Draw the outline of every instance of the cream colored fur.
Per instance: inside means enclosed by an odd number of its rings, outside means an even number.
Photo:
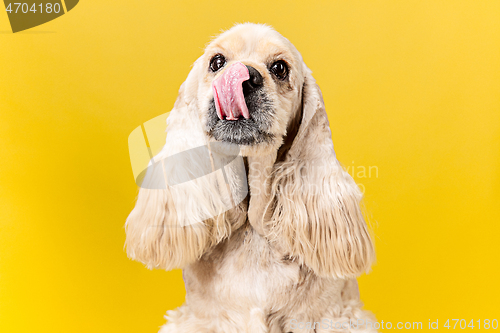
[[[224,54],[230,63],[238,61],[256,68],[264,77],[266,93],[272,99],[275,110],[271,131],[276,138],[271,142],[241,147],[241,154],[247,159],[248,198],[227,211],[230,198],[237,194],[243,180],[236,167],[228,168],[230,183],[225,191],[220,177],[200,178],[181,187],[172,186],[158,190],[141,188],[137,202],[126,223],[126,246],[129,257],[144,263],[150,268],[182,268],[186,289],[186,303],[177,310],[168,311],[168,323],[161,328],[160,333],[272,332],[372,332],[369,328],[330,329],[317,324],[316,329],[293,329],[290,321],[303,322],[374,320],[369,313],[362,310],[355,277],[369,269],[374,257],[372,241],[359,207],[361,193],[352,179],[341,167],[335,156],[329,125],[320,90],[298,52],[290,42],[268,26],[243,23],[222,34],[208,45],[203,56],[196,61],[187,79],[181,87],[178,98],[168,120],[167,142],[161,153],[154,159],[158,161],[171,155],[215,141],[208,135],[206,125],[208,106],[212,99],[211,83],[217,76],[208,71],[209,59],[218,52]],[[277,84],[266,67],[271,61],[284,59],[291,68],[287,84]],[[199,163],[197,157],[187,155],[184,163]],[[170,169],[169,175],[182,173]]]

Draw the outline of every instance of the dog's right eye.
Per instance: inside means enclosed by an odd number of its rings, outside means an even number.
[[[288,74],[288,67],[286,63],[284,61],[280,60],[272,64],[270,70],[278,79],[283,81],[284,80],[287,78]]]
[[[216,72],[220,69],[226,64],[226,60],[224,56],[221,54],[217,54],[211,59],[210,64],[210,70],[211,68],[212,72]]]

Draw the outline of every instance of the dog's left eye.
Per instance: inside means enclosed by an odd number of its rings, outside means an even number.
[[[211,59],[210,64],[210,70],[211,68],[212,72],[216,72],[220,69],[226,64],[226,60],[224,56],[221,54],[217,54]]]
[[[271,65],[270,70],[278,79],[283,80],[288,76],[288,67],[286,63],[284,61],[280,60],[275,62]]]

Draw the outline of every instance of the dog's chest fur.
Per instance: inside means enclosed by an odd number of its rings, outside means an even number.
[[[331,304],[342,305],[342,291],[347,281],[321,278],[296,262],[281,254],[248,224],[233,233],[229,239],[215,247],[211,252],[206,254],[198,261],[184,268],[183,275],[187,292],[186,303],[198,318],[231,318],[231,321],[242,321],[237,325],[247,325],[252,322],[262,321],[271,331],[282,332],[290,320],[319,320],[332,310]]]

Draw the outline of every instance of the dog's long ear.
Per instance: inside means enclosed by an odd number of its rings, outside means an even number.
[[[309,69],[305,68],[306,76],[302,92],[303,96],[302,117],[297,133],[290,148],[282,160],[275,165],[271,189],[271,200],[267,208],[266,228],[269,238],[279,243],[285,251],[313,270],[319,275],[340,278],[355,277],[369,268],[374,258],[373,244],[359,205],[362,195],[358,187],[348,173],[344,171],[336,158],[332,141],[330,128],[321,93]]]
[[[197,70],[196,63],[185,83],[181,86],[177,100],[168,118],[167,138],[165,146],[150,165],[140,189],[136,205],[126,220],[126,248],[129,258],[145,263],[148,268],[161,268],[166,269],[181,268],[197,259],[211,247],[229,235],[232,227],[241,219],[235,211],[239,206],[228,212],[228,187],[220,186],[221,175],[213,172],[213,160],[207,158],[206,140],[203,135],[200,124],[195,120],[199,118],[196,100],[191,100],[184,95],[191,90],[196,90],[196,86],[189,83],[198,81],[194,76]],[[217,188],[226,191],[224,195],[217,194]],[[191,95],[195,95],[195,91],[190,91]]]

